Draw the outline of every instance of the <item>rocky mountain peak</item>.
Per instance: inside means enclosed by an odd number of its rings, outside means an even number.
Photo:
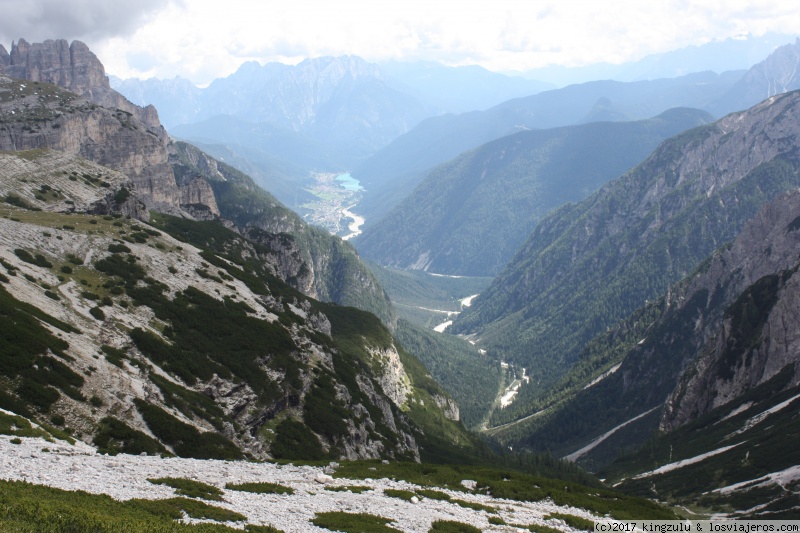
[[[106,107],[116,108],[132,114],[161,136],[166,138],[158,118],[157,112],[153,106],[140,108],[112,89],[101,62],[85,43],[76,40],[69,44],[65,39],[47,40],[41,43],[28,43],[24,38],[13,44],[6,64],[0,51],[0,65],[4,65],[4,73],[10,77],[54,84],[80,95],[90,101]]]
[[[779,47],[762,62],[754,66],[746,75],[743,81],[747,83],[761,82],[766,88],[767,93],[762,95],[763,99],[781,93],[799,88],[800,79],[797,68],[800,63],[800,38],[793,44],[789,44]]]

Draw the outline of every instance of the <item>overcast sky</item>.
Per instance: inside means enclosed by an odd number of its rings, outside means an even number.
[[[0,43],[10,50],[11,41],[22,38],[35,43],[52,37],[84,41],[99,57],[109,73],[121,77],[172,78],[178,75],[201,85],[232,73],[246,60],[296,62],[307,57],[352,54],[373,61],[389,59],[429,59],[452,65],[478,64],[495,71],[521,71],[552,64],[579,66],[600,62],[619,63],[639,59],[643,56],[744,34],[761,35],[766,32],[797,33],[800,28],[800,3],[795,0],[760,1],[752,0],[607,0],[603,2],[494,0],[473,1],[407,0],[384,2],[377,0],[122,0],[0,0]]]

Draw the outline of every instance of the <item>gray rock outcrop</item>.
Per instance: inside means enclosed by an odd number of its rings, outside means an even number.
[[[706,272],[695,280],[682,299],[687,302],[699,291],[705,291],[709,302],[714,302],[698,322],[696,338],[706,341],[698,346],[698,357],[684,373],[677,387],[667,400],[661,423],[662,430],[672,430],[715,408],[725,404],[772,378],[789,365],[795,366],[794,375],[785,386],[790,387],[800,384],[800,335],[797,325],[800,320],[800,278],[796,274],[800,263],[797,252],[800,247],[800,192],[796,191],[768,205],[745,228],[730,248],[715,256]]]
[[[134,105],[118,92],[112,89],[102,64],[85,43],[76,40],[69,44],[65,39],[47,40],[41,43],[29,43],[24,39],[19,39],[12,47],[5,64],[2,58],[5,48],[0,53],[0,62],[3,66],[6,74],[11,77],[49,83],[62,87],[102,106],[125,111],[132,114],[162,137],[166,139],[166,134],[159,121],[157,111],[153,106],[141,107]]]

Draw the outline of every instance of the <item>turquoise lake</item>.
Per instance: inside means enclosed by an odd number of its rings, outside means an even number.
[[[340,175],[335,178],[335,181],[339,182],[346,190],[353,191],[358,191],[363,189],[358,180],[352,177],[349,173],[345,173]]]

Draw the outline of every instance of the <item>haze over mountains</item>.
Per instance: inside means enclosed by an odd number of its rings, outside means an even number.
[[[8,340],[1,357],[0,407],[51,428],[50,436],[68,431],[105,451],[223,458],[414,461],[506,466],[512,497],[562,499],[564,493],[520,488],[515,467],[600,484],[563,459],[587,467],[630,493],[711,514],[758,518],[795,517],[799,506],[800,458],[792,440],[800,433],[796,279],[800,208],[800,40],[777,48],[748,70],[701,72],[641,81],[594,81],[553,89],[477,69],[416,65],[374,65],[352,56],[307,60],[295,66],[245,64],[233,75],[202,90],[181,81],[114,81],[132,94],[162,97],[172,134],[195,138],[224,161],[166,133],[155,107],[139,108],[110,88],[98,59],[79,41],[20,42],[8,53],[0,47],[0,226],[0,318]],[[375,264],[365,265],[352,244],[309,224],[241,170],[247,169],[296,205],[311,196],[330,210],[366,215],[367,225],[353,244]],[[644,506],[598,490],[579,505],[599,515],[640,514]],[[432,88],[467,80],[485,85],[451,99]],[[359,184],[342,200],[333,175],[348,170]],[[310,186],[320,173],[330,178],[324,191]],[[477,492],[458,477],[448,489]],[[532,91],[498,104],[490,97]],[[484,110],[440,114],[450,110],[483,105]]]

